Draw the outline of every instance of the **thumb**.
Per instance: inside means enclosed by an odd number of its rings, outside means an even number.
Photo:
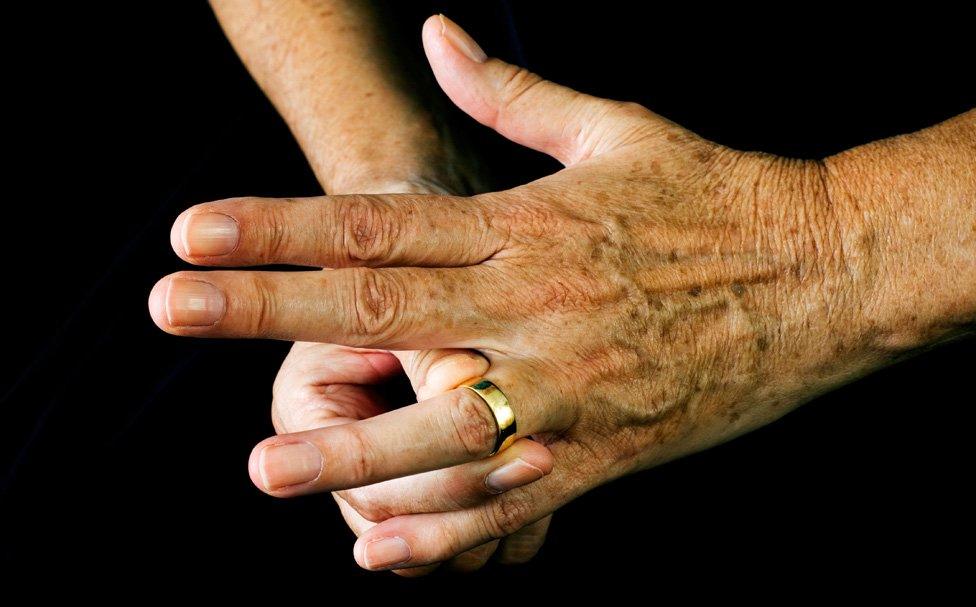
[[[660,131],[668,122],[639,105],[594,97],[548,81],[525,69],[487,56],[477,43],[455,23],[443,15],[434,15],[423,26],[423,42],[426,54],[439,85],[456,105],[474,119],[513,141],[549,155],[569,166]]]
[[[436,350],[408,351],[392,351],[399,360],[416,393],[417,401],[422,401],[455,388],[466,380],[481,376],[487,372],[490,366],[489,362],[479,353],[471,350],[451,349],[440,349]]]

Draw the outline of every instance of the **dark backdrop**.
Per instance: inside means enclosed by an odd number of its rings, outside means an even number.
[[[144,301],[155,279],[183,266],[168,248],[168,228],[179,211],[196,202],[236,195],[311,195],[319,189],[284,125],[239,64],[205,3],[146,2],[12,11],[7,26],[26,39],[7,39],[7,196],[4,201],[3,363],[0,367],[3,556],[12,565],[52,573],[77,572],[96,584],[134,574],[158,577],[169,587],[190,576],[211,579],[220,570],[242,589],[318,588],[327,601],[332,589],[395,590],[425,596],[496,596],[534,589],[553,597],[557,588],[624,591],[637,584],[652,597],[692,575],[701,584],[679,586],[693,597],[706,588],[751,590],[786,576],[804,593],[838,579],[858,580],[868,587],[960,588],[965,560],[953,556],[972,542],[971,456],[973,340],[950,345],[846,387],[743,439],[596,490],[558,512],[546,546],[533,564],[518,568],[493,567],[471,577],[408,581],[359,571],[351,556],[352,539],[328,496],[274,501],[251,486],[245,466],[252,445],[272,431],[269,420],[270,386],[287,344],[180,339],[162,334],[150,322]],[[636,100],[719,143],[811,158],[934,123],[975,106],[971,22],[933,9],[860,20],[824,6],[795,13],[720,13],[697,6],[638,12],[636,3],[604,2],[579,10],[566,3],[417,3],[401,5],[399,20],[416,50],[423,16],[441,9],[472,31],[489,53],[522,62],[551,79],[600,95]],[[501,186],[518,183],[554,170],[554,163],[471,126]]]

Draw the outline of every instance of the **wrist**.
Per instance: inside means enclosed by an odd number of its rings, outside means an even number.
[[[824,160],[826,185],[841,224],[840,253],[851,276],[854,293],[871,349],[899,355],[976,329],[976,171],[976,129],[970,128],[976,115],[971,111],[968,126],[964,116],[925,131],[861,146]]]
[[[464,195],[481,191],[483,187],[478,165],[472,155],[460,152],[454,141],[439,133],[432,127],[409,131],[400,130],[382,140],[390,131],[382,133],[362,131],[347,134],[343,153],[333,153],[316,161],[312,164],[327,194],[378,193],[402,193],[417,192]]]

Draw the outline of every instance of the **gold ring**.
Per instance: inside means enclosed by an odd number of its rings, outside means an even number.
[[[496,439],[493,451],[489,455],[489,457],[508,447],[515,441],[517,428],[514,412],[507,398],[500,388],[488,379],[482,378],[476,378],[462,383],[461,387],[467,388],[480,396],[488,406],[496,420]]]

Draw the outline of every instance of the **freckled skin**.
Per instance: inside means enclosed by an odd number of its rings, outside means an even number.
[[[412,69],[386,42],[386,33],[370,3],[345,0],[211,0],[213,8],[235,50],[291,128],[324,190],[331,194],[382,192],[471,193],[485,188],[476,161],[450,137],[433,109],[418,97]],[[300,377],[299,370],[348,358],[355,361],[356,351],[338,350],[329,344],[298,344],[283,365],[278,377]],[[332,385],[319,385],[316,374],[304,373],[304,382],[285,383],[293,389],[279,392],[276,408],[306,406],[304,392],[313,393],[325,411],[336,401]],[[435,361],[468,356],[456,351],[398,352],[414,385],[423,385],[427,371]],[[452,368],[454,384],[468,378],[480,365],[466,361]],[[514,554],[503,546],[500,554],[508,558],[535,553],[530,542],[523,542]],[[369,246],[375,235],[361,229],[353,232],[361,248]],[[362,523],[350,508],[341,510],[354,530],[362,530]],[[495,542],[479,562],[467,560],[467,569],[480,567],[492,554]],[[524,535],[541,543],[546,528],[542,526]],[[276,423],[282,432],[306,429],[303,425]],[[427,573],[430,569],[418,568],[399,573],[412,576]],[[368,402],[368,387],[363,387],[356,400]],[[273,411],[276,421],[295,417]],[[373,407],[363,407],[372,416],[378,411]],[[456,287],[450,283],[445,288],[451,294]]]
[[[702,139],[641,107],[581,95],[494,59],[467,59],[448,41],[444,19],[425,25],[425,47],[441,87],[465,112],[509,138],[553,155],[568,168],[519,188],[469,197],[369,196],[321,201],[357,210],[328,225],[295,227],[301,234],[345,234],[356,255],[336,245],[329,249],[349,265],[393,265],[450,251],[461,257],[486,248],[486,254],[443,269],[426,263],[385,272],[358,266],[359,289],[340,310],[314,289],[288,290],[287,305],[267,306],[239,294],[230,313],[210,327],[171,327],[155,312],[162,328],[181,335],[299,337],[403,349],[452,345],[480,349],[490,364],[490,375],[516,404],[520,430],[546,443],[556,461],[551,475],[493,498],[471,511],[442,513],[437,517],[392,516],[364,531],[360,542],[424,523],[423,536],[412,543],[417,565],[429,564],[527,527],[583,492],[615,478],[715,445],[776,419],[815,396],[938,341],[972,332],[976,326],[976,245],[971,228],[976,210],[976,109],[924,131],[873,143],[820,161],[798,160],[733,150]],[[247,273],[207,273],[208,279],[230,293],[270,293],[247,288]],[[256,332],[248,311],[282,310],[281,317],[261,317],[269,327]],[[346,331],[364,311],[376,334]],[[451,225],[459,242],[444,238],[443,225]],[[433,452],[450,434],[427,445]],[[469,213],[451,214],[462,201]]]
[[[568,499],[597,484],[722,442],[777,418],[811,398],[941,338],[971,330],[976,313],[976,270],[966,214],[974,214],[976,110],[926,132],[947,150],[883,191],[877,181],[918,156],[917,135],[880,142],[822,161],[799,161],[731,150],[702,140],[646,112],[647,137],[525,186],[468,198],[471,220],[484,231],[457,252],[472,255],[475,243],[491,252],[458,268],[412,273],[411,283],[387,283],[384,274],[358,267],[370,278],[361,305],[369,317],[385,319],[384,339],[395,349],[412,346],[411,330],[447,335],[463,329],[489,361],[492,374],[519,406],[520,425],[544,440],[555,455],[574,453],[574,477],[549,482],[552,500]],[[323,232],[352,233],[355,246],[374,251],[361,260],[377,262],[411,242],[420,243],[414,255],[427,254],[431,235],[428,221],[400,221],[392,231],[387,215],[422,218],[413,211],[429,207],[437,225],[464,226],[441,215],[458,204],[457,199],[404,197],[351,197],[329,202],[331,208],[367,209],[337,216],[351,226]],[[668,172],[633,173],[633,159],[651,157],[669,166]],[[435,332],[402,319],[436,315]],[[317,322],[312,316],[296,326],[307,332]],[[693,151],[712,146],[704,164]],[[427,294],[402,298],[402,289]],[[229,334],[219,324],[207,334]],[[727,184],[720,196],[711,185]]]
[[[425,185],[436,184],[434,191],[468,192],[483,187],[476,165],[443,132],[440,119],[416,92],[417,68],[406,62],[398,49],[391,48],[379,10],[368,2],[340,0],[211,0],[212,6],[229,40],[251,73],[290,126],[326,193],[360,193],[372,191],[430,191]],[[414,185],[408,190],[401,189],[405,183]]]

